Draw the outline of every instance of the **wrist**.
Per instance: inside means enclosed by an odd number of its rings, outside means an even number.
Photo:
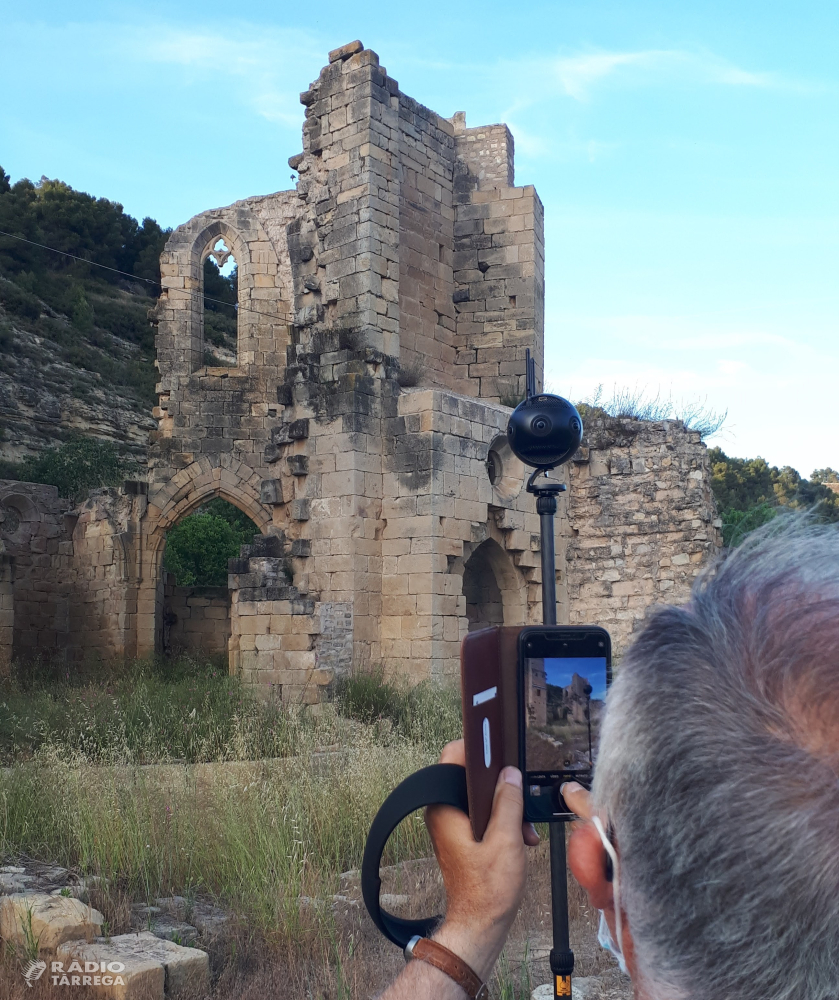
[[[456,921],[446,920],[431,937],[453,952],[467,964],[485,982],[489,979],[496,961],[504,945],[508,928],[500,926],[488,928]]]

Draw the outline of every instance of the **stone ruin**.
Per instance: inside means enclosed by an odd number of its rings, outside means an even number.
[[[303,150],[288,161],[299,177],[295,188],[202,213],[172,232],[161,259],[163,290],[156,311],[159,385],[145,481],[96,492],[74,510],[53,488],[4,481],[0,486],[4,554],[0,568],[0,655],[26,657],[58,651],[66,658],[143,656],[179,648],[227,652],[230,671],[285,698],[312,703],[328,698],[334,676],[371,663],[415,680],[455,675],[460,641],[470,628],[540,621],[539,522],[523,468],[505,443],[508,414],[525,390],[525,349],[532,351],[541,387],[544,355],[544,210],[534,187],[514,185],[514,141],[505,124],[468,128],[463,113],[444,119],[401,92],[373,52],[355,42],[333,51],[318,79],[304,93]],[[598,416],[588,420],[583,446],[561,473],[569,484],[556,520],[558,621],[597,622],[610,630],[618,653],[651,604],[685,599],[698,568],[721,545],[707,458],[700,436],[677,421],[655,423]],[[255,538],[230,565],[229,589],[210,593],[176,586],[161,570],[167,532],[185,516],[219,495],[253,519]],[[223,265],[231,254],[238,265],[238,349],[231,365],[216,365],[204,342],[203,264],[208,255]]]

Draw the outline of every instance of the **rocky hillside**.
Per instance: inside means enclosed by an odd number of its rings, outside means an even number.
[[[144,456],[149,430],[156,426],[151,416],[155,372],[151,352],[136,342],[111,331],[105,318],[83,332],[73,325],[72,318],[52,308],[36,295],[28,294],[6,278],[0,279],[0,459],[15,460],[59,444],[75,433],[114,441],[126,452],[138,459]],[[146,313],[152,302],[145,293],[113,288],[107,296],[91,296],[94,311],[102,300],[116,313],[128,315],[150,327]]]
[[[150,217],[140,223],[124,212],[121,205],[77,191],[62,182],[42,178],[37,184],[23,178],[14,184],[0,168],[0,460],[17,460],[81,435],[114,441],[130,457],[143,458],[155,399],[154,330],[148,314],[159,292],[159,256],[168,234]]]

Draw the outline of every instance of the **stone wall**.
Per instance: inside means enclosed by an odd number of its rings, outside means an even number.
[[[303,595],[289,582],[284,540],[277,535],[254,538],[254,544],[243,547],[239,560],[230,560],[231,605],[230,670],[272,697],[312,704],[320,701],[335,677],[350,672],[353,662],[353,636],[352,605],[317,601]]]
[[[14,626],[14,560],[6,554],[0,554],[0,677],[7,675],[13,658]]]
[[[45,656],[70,662],[93,656],[108,658],[134,655],[136,628],[136,566],[139,525],[145,510],[144,484],[128,483],[120,490],[97,490],[77,509],[59,496],[56,487],[2,480],[0,484],[0,531],[7,555],[14,561],[12,577],[13,617],[13,656],[25,660]]]
[[[6,554],[13,562],[13,656],[28,658],[62,651],[62,657],[71,644],[70,616],[72,572],[72,534],[76,519],[70,513],[71,503],[59,497],[56,487],[2,480],[0,484],[0,530]]]
[[[639,622],[656,603],[682,603],[688,599],[691,585],[699,569],[720,550],[721,540],[720,525],[712,493],[707,451],[697,432],[686,430],[678,420],[656,423],[596,416],[586,418],[584,443],[570,466],[570,488],[565,505],[568,531],[562,533],[566,570],[566,615],[571,624],[595,622],[610,630],[618,658]]]
[[[181,653],[193,653],[227,657],[230,634],[230,592],[227,587],[200,587],[176,586],[173,574],[166,574],[164,585],[164,626],[163,651],[168,655],[177,655]]]

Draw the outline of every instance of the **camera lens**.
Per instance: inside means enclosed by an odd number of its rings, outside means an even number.
[[[553,426],[549,418],[545,415],[537,415],[531,422],[531,430],[534,435],[541,437],[548,435],[551,431]]]

